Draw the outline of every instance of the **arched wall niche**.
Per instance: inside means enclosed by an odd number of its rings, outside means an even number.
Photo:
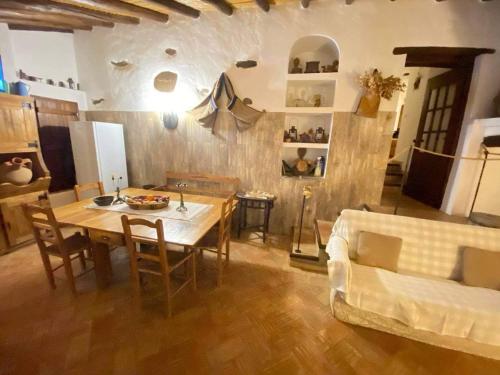
[[[308,35],[300,38],[293,44],[290,50],[288,72],[291,73],[294,66],[293,61],[295,58],[299,58],[300,62],[300,67],[305,71],[306,62],[311,61],[319,61],[320,72],[322,71],[321,67],[331,65],[333,65],[336,60],[340,62],[340,53],[338,45],[334,39],[330,37],[322,35]]]

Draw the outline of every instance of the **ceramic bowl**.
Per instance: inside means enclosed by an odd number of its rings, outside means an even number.
[[[99,206],[107,206],[111,205],[114,199],[114,196],[100,196],[93,199],[94,203]]]

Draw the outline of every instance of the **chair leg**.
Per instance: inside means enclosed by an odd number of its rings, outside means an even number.
[[[223,269],[222,258],[222,245],[221,247],[217,249],[217,285],[219,288],[222,284],[222,273]]]
[[[229,264],[230,252],[230,239],[229,236],[226,240],[226,256],[225,254],[226,266],[230,265]]]
[[[41,250],[40,251],[40,252],[45,271],[50,285],[52,289],[56,289],[55,281],[49,256],[47,256],[49,255]]]
[[[167,271],[163,276],[164,277],[164,281],[166,292],[166,304],[167,316],[170,317],[172,316],[172,298],[170,286],[170,275]]]
[[[79,258],[80,264],[83,270],[87,269],[86,268],[86,266],[85,255],[83,251],[81,252],[80,252],[78,256]]]
[[[184,277],[187,279],[189,276],[189,266],[188,262],[185,262],[183,267],[184,269]],[[189,251],[189,248],[185,246],[184,249],[184,254],[186,257]]]
[[[77,294],[76,287],[70,258],[66,256],[67,257],[63,257],[63,262],[66,275],[66,277],[70,286],[70,288],[72,292],[76,297]]]
[[[196,253],[192,253],[191,257],[192,269],[192,286],[194,291],[198,290],[197,289],[196,269]]]

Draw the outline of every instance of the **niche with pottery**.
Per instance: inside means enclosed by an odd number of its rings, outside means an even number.
[[[286,116],[282,152],[282,176],[289,177],[308,178],[312,177],[321,178],[325,176],[330,144],[330,136],[333,126],[333,113],[337,73],[339,65],[339,50],[334,40],[328,37],[319,35],[312,35],[301,38],[295,42],[290,50],[285,102],[285,110]]]

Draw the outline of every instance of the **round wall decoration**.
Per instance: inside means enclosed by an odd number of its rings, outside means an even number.
[[[158,91],[163,92],[172,92],[175,88],[177,80],[177,74],[172,72],[166,71],[160,73],[155,77],[154,82],[154,86]]]

